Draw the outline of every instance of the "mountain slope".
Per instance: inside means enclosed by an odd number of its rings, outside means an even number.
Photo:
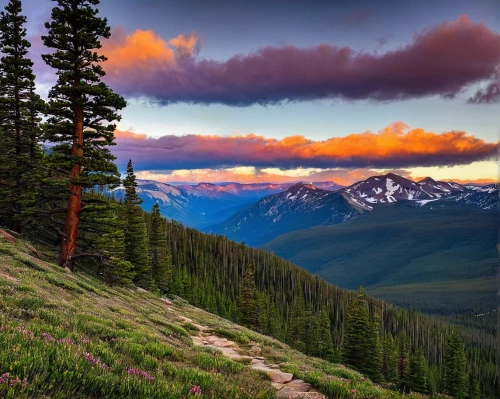
[[[464,287],[459,281],[466,283],[472,279],[490,279],[494,277],[498,266],[497,239],[500,218],[497,212],[478,210],[473,205],[466,206],[451,202],[446,207],[425,206],[416,208],[405,202],[394,204],[381,204],[373,211],[342,225],[312,228],[281,236],[263,246],[263,248],[295,263],[337,285],[347,288],[355,288],[362,285],[370,289],[376,289],[373,294],[397,304],[433,312],[454,313],[466,311],[480,313],[490,310],[496,305],[495,290],[483,291],[481,295],[466,290],[460,295]],[[446,298],[445,303],[435,301],[434,306],[421,305],[421,299],[427,295],[439,293],[440,288],[431,285],[438,282],[448,286],[441,293],[441,299]],[[394,292],[401,294],[398,298]]]
[[[276,387],[289,387],[286,383],[272,385],[266,374],[302,379],[309,382],[330,397],[335,394],[350,397],[353,389],[370,397],[385,398],[400,398],[401,394],[377,386],[353,370],[318,359],[308,357],[269,337],[264,336],[191,306],[179,298],[171,302],[143,290],[110,287],[84,274],[67,273],[61,268],[41,260],[22,241],[10,242],[0,233],[0,396],[11,398],[131,398],[176,399],[193,397],[239,399],[270,399],[276,396]],[[256,348],[266,354],[265,363],[281,363],[280,368],[298,375],[282,373],[275,367],[264,367],[262,359],[256,368],[247,365],[249,357],[244,355],[225,358],[226,345],[235,345],[243,353],[249,353]],[[192,343],[206,336],[209,340],[215,337],[222,345],[197,346]],[[284,391],[280,398],[296,398],[292,389],[289,397]],[[310,398],[321,399],[326,397],[318,393]],[[224,340],[223,336],[230,336],[236,343]]]
[[[272,183],[257,183],[253,184],[225,183],[218,184],[202,183],[195,185],[184,184],[174,185],[153,181],[137,179],[137,193],[143,201],[142,208],[149,212],[156,201],[160,206],[162,215],[193,227],[199,228],[220,222],[228,218],[238,211],[249,206],[263,197],[284,191],[291,187],[293,183],[276,184]],[[343,187],[333,182],[319,182],[313,183],[330,191],[338,190]],[[123,188],[114,189],[114,194],[118,199],[124,196]]]
[[[371,207],[357,200],[348,194],[338,191],[332,192],[319,189],[312,185],[299,183],[281,193],[265,197],[253,205],[240,211],[222,223],[203,229],[208,232],[226,235],[237,241],[243,241],[252,245],[258,245],[289,231],[307,228],[313,226],[327,224],[334,224],[344,222],[356,216],[364,211],[369,211]]]

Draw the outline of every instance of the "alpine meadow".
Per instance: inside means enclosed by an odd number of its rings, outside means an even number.
[[[500,4],[493,0],[401,2],[390,0],[339,2],[309,1],[133,0],[1,0],[0,29],[0,398],[305,399],[481,399],[500,399],[499,189],[497,172],[500,41]]]

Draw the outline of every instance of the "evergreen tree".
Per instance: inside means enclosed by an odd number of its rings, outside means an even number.
[[[468,399],[480,399],[481,397],[481,391],[479,381],[471,375],[469,377],[468,395]]]
[[[253,264],[250,264],[245,271],[243,281],[241,286],[241,290],[238,307],[238,310],[240,314],[242,324],[249,327],[255,327],[257,323],[257,290],[255,281]]]
[[[21,231],[24,215],[23,208],[32,204],[34,185],[30,184],[41,169],[40,162],[42,158],[40,143],[39,112],[43,103],[34,91],[33,63],[27,56],[28,50],[31,45],[26,38],[26,17],[22,15],[22,5],[20,0],[10,0],[5,9],[0,15],[0,51],[3,55],[0,62],[0,137],[3,155],[0,159],[0,222],[17,231]]]
[[[59,265],[71,267],[77,247],[78,230],[82,208],[82,192],[86,189],[96,186],[119,184],[119,175],[112,155],[108,147],[114,144],[114,131],[116,127],[112,122],[120,119],[118,111],[126,106],[125,100],[100,81],[105,74],[101,65],[107,58],[96,51],[101,48],[100,37],[110,38],[110,30],[106,19],[98,16],[97,6],[100,0],[54,0],[57,4],[52,10],[52,21],[45,24],[49,35],[41,37],[46,47],[55,49],[54,53],[41,55],[45,62],[57,71],[58,81],[50,91],[47,112],[49,116],[46,137],[52,144],[52,164],[67,176],[67,183],[69,190],[59,259]]]
[[[136,190],[137,184],[131,159],[127,166],[127,174],[123,182],[125,193],[124,204],[126,208],[126,215],[125,236],[124,240],[125,248],[125,260],[129,261],[134,267],[135,276],[134,283],[143,288],[148,289],[152,282],[152,274],[151,265],[148,258],[147,233],[146,223],[143,210],[139,206],[142,202],[138,195]]]
[[[347,306],[345,323],[344,327],[343,358],[345,363],[361,371],[366,370],[367,366],[366,360],[370,355],[371,348],[370,345],[369,332],[372,328],[369,316],[366,293],[361,286],[360,289],[353,301]]]
[[[82,233],[80,239],[85,247],[92,248],[93,253],[100,254],[98,258],[94,257],[81,260],[79,267],[85,268],[89,267],[96,271],[102,279],[111,284],[115,284],[126,285],[131,284],[134,276],[133,267],[131,263],[125,260],[124,232],[125,220],[125,211],[124,207],[100,194],[93,193],[84,195],[83,199],[92,205],[88,205],[87,217],[82,220]],[[86,224],[90,225],[92,229],[86,229]],[[89,196],[94,200],[91,202]]]
[[[466,359],[464,349],[464,344],[460,336],[456,333],[452,332],[448,340],[445,351],[445,389],[448,394],[455,398],[461,399],[466,397],[468,392],[468,378],[466,372]]]
[[[366,333],[369,350],[365,359],[364,372],[374,381],[380,383],[383,379],[381,371],[382,367],[382,345],[380,335],[380,319],[378,315],[370,318],[370,321],[368,329]]]
[[[428,366],[427,361],[424,355],[422,348],[418,348],[414,354],[410,357],[408,375],[407,382],[408,380],[408,385],[411,390],[423,393],[428,393],[429,389],[428,388]]]
[[[163,292],[167,291],[171,273],[171,257],[167,252],[167,244],[165,236],[165,226],[166,220],[161,217],[159,205],[156,202],[153,207],[150,222],[149,245],[149,257],[151,265],[153,282]]]
[[[383,342],[383,351],[382,372],[384,379],[392,383],[397,383],[398,377],[398,353],[396,345],[393,337],[389,333],[385,338]]]
[[[404,393],[408,391],[408,385],[409,351],[409,344],[406,337],[402,337],[399,348],[398,369],[398,374],[399,386],[402,392]]]
[[[290,316],[287,334],[287,342],[293,347],[299,350],[304,352],[306,351],[305,326],[307,325],[307,321],[302,289],[297,289],[295,293]]]
[[[323,306],[321,311],[319,315],[319,339],[317,340],[318,356],[324,358],[328,360],[332,360],[334,352],[333,343],[331,333],[331,322],[325,307]]]

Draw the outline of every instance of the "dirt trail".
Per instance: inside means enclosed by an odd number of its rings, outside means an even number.
[[[234,360],[241,360],[245,359],[250,360],[249,367],[253,369],[262,371],[268,375],[272,382],[272,386],[277,390],[276,398],[281,399],[326,399],[326,396],[313,388],[307,383],[302,380],[293,378],[293,374],[281,371],[279,365],[273,364],[266,364],[264,357],[260,356],[260,349],[256,344],[247,350],[239,347],[237,343],[212,334],[208,332],[209,328],[195,323],[190,319],[185,317],[179,317],[182,321],[191,323],[200,330],[198,335],[192,337],[194,344],[200,346],[206,346],[214,348],[218,350],[225,356]]]

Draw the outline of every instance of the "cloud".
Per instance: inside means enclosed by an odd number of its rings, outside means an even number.
[[[290,136],[279,140],[252,134],[234,136],[168,135],[157,138],[149,138],[130,132],[118,132],[117,146],[112,149],[121,167],[129,158],[134,159],[135,170],[218,169],[245,166],[286,169],[299,168],[403,168],[423,166],[436,166],[465,165],[476,161],[490,159],[497,154],[498,144],[487,142],[463,131],[453,131],[438,133],[430,132],[420,128],[411,129],[399,121],[377,132],[354,133],[344,137],[334,137],[321,141],[314,141],[301,136]]]
[[[217,103],[235,106],[265,105],[291,101],[304,101],[320,99],[331,99],[388,101],[437,95],[447,98],[454,97],[474,83],[490,80],[500,62],[500,35],[488,29],[485,25],[471,22],[468,17],[463,16],[454,21],[440,24],[417,33],[408,45],[382,53],[357,51],[350,47],[337,47],[326,43],[304,49],[289,45],[281,47],[264,47],[250,54],[237,54],[224,61],[200,58],[198,50],[201,39],[194,33],[165,41],[153,32],[139,30],[129,34],[120,29],[115,29],[110,39],[103,42],[103,53],[110,57],[105,69],[108,73],[107,81],[119,92],[129,97],[146,97],[163,104],[182,102],[206,104]]]
[[[221,182],[260,183],[314,182],[333,181],[339,184],[347,186],[374,175],[378,175],[388,173],[389,171],[384,171],[368,169],[335,169],[316,170],[312,171],[304,169],[281,170],[261,169],[253,167],[246,167],[242,168],[212,169],[177,170],[171,171],[140,171],[135,173],[139,179],[152,180],[168,183],[174,183],[185,182],[192,183],[209,182],[216,183]],[[392,170],[389,172],[397,173],[402,176],[410,178],[410,172],[403,170]]]

